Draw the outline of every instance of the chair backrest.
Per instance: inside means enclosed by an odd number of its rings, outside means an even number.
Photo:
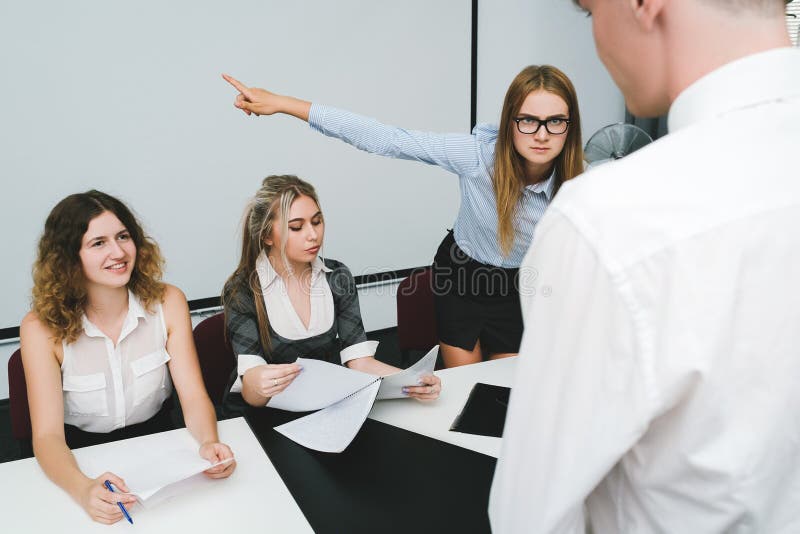
[[[224,314],[220,313],[202,320],[193,330],[194,339],[199,359],[202,374],[206,389],[213,403],[217,405],[222,403],[224,391],[232,371],[236,365],[236,358],[230,345],[225,336],[225,329]]]
[[[427,350],[438,343],[432,283],[432,269],[428,267],[414,271],[398,285],[396,302],[397,306],[397,323],[398,345],[401,350]]]
[[[9,407],[10,411],[12,436],[18,440],[31,440],[32,436],[31,424],[25,377],[21,356],[21,352],[18,348],[12,355],[8,362]]]

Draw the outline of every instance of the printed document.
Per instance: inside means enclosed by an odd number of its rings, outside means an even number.
[[[363,424],[376,400],[403,398],[402,387],[421,385],[421,376],[433,373],[438,352],[438,346],[434,346],[424,357],[407,369],[385,377],[376,376],[323,361],[299,358],[296,362],[304,368],[288,387],[270,400],[269,407],[292,411],[319,411],[279,426],[274,429],[296,442],[308,448],[325,452],[341,452],[349,445]]]

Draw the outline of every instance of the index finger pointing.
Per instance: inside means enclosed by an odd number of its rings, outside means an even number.
[[[226,74],[222,74],[223,79],[224,79],[233,86],[240,92],[246,96],[248,96],[249,88],[236,79],[231,76]]]

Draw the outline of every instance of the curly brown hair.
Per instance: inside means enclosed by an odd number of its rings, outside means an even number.
[[[105,212],[111,212],[119,219],[128,231],[137,249],[135,265],[127,288],[140,299],[145,308],[152,313],[155,304],[162,301],[165,287],[161,280],[164,262],[158,245],[146,235],[133,213],[119,200],[105,193],[95,190],[90,191],[67,196],[52,209],[45,223],[44,231],[38,243],[38,255],[33,267],[32,311],[52,330],[57,342],[65,341],[69,344],[78,338],[82,330],[82,319],[87,301],[85,281],[79,254],[83,237],[91,220]]]

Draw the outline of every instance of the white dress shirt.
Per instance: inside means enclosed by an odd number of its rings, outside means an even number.
[[[256,261],[256,269],[270,326],[281,337],[291,340],[302,340],[328,332],[333,326],[336,311],[333,296],[325,274],[331,271],[318,256],[311,262],[312,271],[310,287],[310,315],[308,327],[304,325],[291,302],[285,283],[272,266],[266,254],[263,250]],[[340,353],[342,365],[351,360],[375,355],[379,342],[369,340],[345,347]],[[240,393],[242,389],[241,377],[247,370],[268,363],[262,356],[251,354],[239,354],[237,358],[237,370],[238,376],[230,390],[235,393]]]
[[[594,533],[800,533],[800,128],[800,49],[779,49],[739,59],[701,78],[677,97],[668,115],[670,135],[621,160],[597,167],[563,187],[538,227],[535,240],[522,266],[521,278],[533,281],[521,289],[525,330],[489,507],[494,533],[579,533],[590,524]]]
[[[170,357],[166,350],[167,332],[161,304],[157,305],[153,314],[148,313],[133,293],[129,292],[129,309],[116,345],[84,315],[83,320],[83,332],[74,343],[63,343],[62,382],[65,415],[64,422],[89,432],[106,433],[130,425],[146,421],[156,414],[172,392],[172,384],[167,365]]]
[[[332,272],[317,255],[311,265],[312,271],[310,285],[310,312],[309,323],[306,328],[291,302],[285,282],[273,268],[266,254],[262,252],[256,261],[256,269],[261,286],[265,307],[270,325],[277,334],[285,338],[293,340],[303,339],[327,332],[333,325],[335,311],[333,297],[325,273]]]

